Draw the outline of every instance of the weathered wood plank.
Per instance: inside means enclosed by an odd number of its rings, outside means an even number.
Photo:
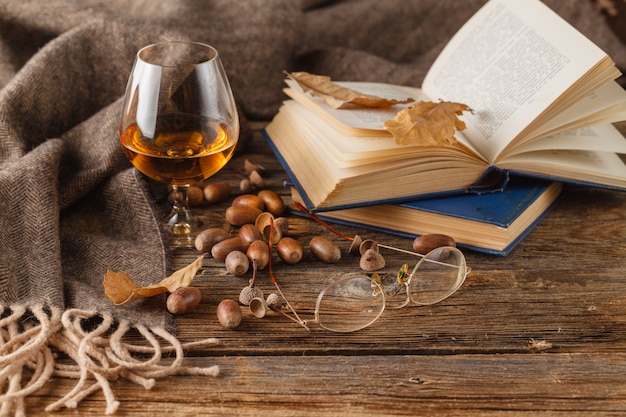
[[[619,415],[626,412],[626,357],[622,354],[507,354],[503,355],[455,355],[433,356],[411,355],[271,357],[266,356],[206,358],[189,359],[188,363],[196,366],[219,364],[223,373],[215,379],[203,377],[172,377],[159,383],[150,391],[139,389],[124,381],[115,384],[113,388],[117,397],[123,399],[118,416],[208,415],[339,416],[375,416],[455,415],[474,416],[542,414],[550,416]],[[28,402],[34,407],[44,404],[70,385],[60,380],[49,384]],[[98,394],[80,404],[76,415],[95,415],[103,410],[103,397]],[[65,413],[49,413],[50,417]]]

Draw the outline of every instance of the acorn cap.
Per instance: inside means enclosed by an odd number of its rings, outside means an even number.
[[[262,290],[258,287],[246,286],[241,291],[239,296],[239,300],[241,304],[249,306],[251,301],[255,298],[260,297],[262,298],[263,296]]]
[[[385,261],[383,257],[377,250],[373,249],[368,249],[363,255],[360,260],[360,266],[362,270],[367,271],[375,271],[384,268],[385,265]]]
[[[266,313],[269,308],[265,300],[261,297],[256,297],[250,300],[249,307],[251,312],[255,317],[259,318],[263,318],[266,314]]]
[[[274,309],[279,310],[285,305],[285,301],[283,299],[279,294],[275,293],[270,293],[266,299],[266,303],[270,308]]]
[[[348,251],[350,255],[360,255],[360,246],[363,241],[361,237],[357,233],[354,237]]]

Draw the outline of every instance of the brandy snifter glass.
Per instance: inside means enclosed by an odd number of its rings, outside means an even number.
[[[119,132],[121,144],[131,163],[146,176],[172,187],[173,209],[165,221],[166,230],[172,247],[192,247],[203,222],[192,214],[187,201],[187,189],[193,183],[204,180],[218,172],[232,158],[239,136],[239,119],[231,89],[217,50],[206,44],[183,41],[170,41],[149,45],[138,51],[127,85]]]

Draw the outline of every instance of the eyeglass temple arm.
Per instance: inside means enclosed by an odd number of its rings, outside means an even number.
[[[297,209],[305,214],[312,219],[317,222],[336,235],[341,238],[353,241],[355,238],[346,235],[338,231],[331,226],[323,220],[312,213],[304,206],[300,202],[296,201],[293,204]],[[425,255],[416,252],[382,244],[377,242],[378,247],[380,247],[419,257],[424,259]],[[470,267],[466,267],[466,276],[470,273],[471,269]],[[428,262],[437,262],[431,259],[427,259]],[[451,265],[442,263],[449,266]]]
[[[403,249],[385,245],[383,244],[378,244],[378,246],[384,248],[404,253],[423,258],[426,256],[424,255],[416,252]],[[436,260],[427,258],[425,259],[427,262],[431,262],[447,266],[455,266],[444,262],[440,262]],[[469,275],[472,269],[468,266],[466,264],[465,276]]]
[[[336,235],[344,239],[351,241],[353,241],[355,238],[346,235],[338,231],[331,226],[323,220],[311,212],[304,206],[299,202],[297,201],[293,203],[297,209],[305,214],[310,218],[323,226]],[[382,244],[377,242],[377,245],[384,248],[401,252],[420,257],[424,258],[424,255],[415,252],[402,249]]]

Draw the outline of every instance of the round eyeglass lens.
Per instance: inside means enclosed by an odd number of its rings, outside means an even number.
[[[364,274],[350,274],[327,286],[319,295],[316,306],[315,317],[320,326],[328,330],[338,332],[349,332],[359,330],[368,326],[378,318],[384,309],[385,301],[380,285]]]
[[[464,281],[466,276],[466,262],[462,253],[457,249],[453,247],[441,247],[434,250],[425,255],[425,257],[419,261],[413,270],[409,287],[409,296],[412,302],[419,305],[429,305],[437,303],[445,299],[457,291]]]

